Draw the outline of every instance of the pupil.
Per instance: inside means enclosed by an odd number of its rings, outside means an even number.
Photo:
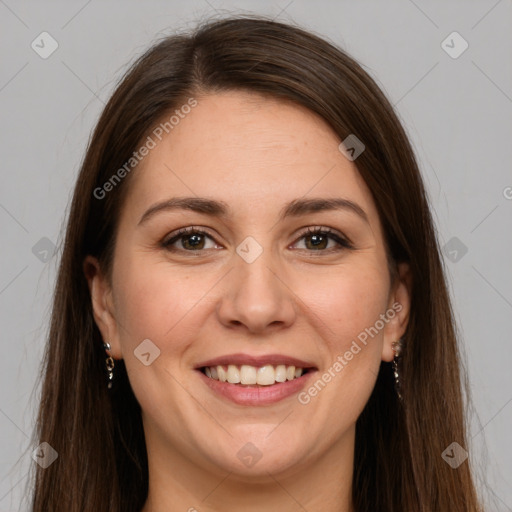
[[[321,244],[325,242],[323,235],[314,234],[316,235],[310,235],[311,241],[313,246],[317,247]]]
[[[194,248],[197,248],[198,244],[199,246],[201,242],[201,239],[200,241],[202,235],[196,234],[191,235],[187,236],[186,241],[186,242]],[[195,240],[191,243],[190,244],[190,240]]]

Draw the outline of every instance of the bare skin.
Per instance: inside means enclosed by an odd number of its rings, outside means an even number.
[[[355,424],[372,391],[381,361],[391,361],[394,355],[391,344],[404,334],[409,316],[410,279],[408,265],[402,264],[393,283],[389,275],[381,223],[372,197],[354,164],[337,149],[341,140],[324,121],[304,108],[234,91],[197,98],[198,104],[144,159],[131,177],[130,189],[121,214],[110,287],[95,258],[87,257],[84,266],[92,295],[95,320],[115,359],[124,359],[134,392],[142,408],[149,464],[149,495],[142,512],[213,512],[238,509],[250,512],[265,510],[293,511],[352,512],[351,490],[353,473]],[[210,390],[195,368],[198,363],[218,356],[240,352],[253,355],[281,353],[315,363],[318,379],[348,350],[361,332],[370,327],[397,302],[401,307],[362,348],[308,403],[300,403],[297,394],[266,406],[241,406]],[[158,211],[140,223],[141,216],[154,204],[173,198],[193,196],[223,201],[230,209],[223,218],[183,209]],[[291,201],[312,198],[343,198],[357,204],[365,213],[367,221],[350,208],[312,212],[279,220],[281,209]],[[133,353],[145,338],[159,348],[161,354],[147,367]],[[262,247],[262,253],[250,264],[235,251],[250,236]],[[236,454],[250,441],[262,456],[250,468]],[[331,229],[331,233],[351,241],[348,249],[327,235],[316,239],[305,231],[309,228]],[[190,226],[203,228],[209,234],[183,235],[166,248],[161,245],[179,230]]]

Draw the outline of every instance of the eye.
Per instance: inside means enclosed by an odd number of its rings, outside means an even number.
[[[300,237],[299,240],[305,239],[306,240],[310,239],[310,243],[305,242],[306,250],[310,249],[314,252],[328,252],[337,251],[345,249],[353,249],[353,246],[347,239],[328,228],[315,227],[313,228],[309,227]],[[328,248],[329,241],[334,241],[335,245]]]
[[[205,231],[199,228],[191,227],[181,229],[169,239],[162,242],[163,247],[171,251],[183,250],[186,251],[199,251],[205,248],[205,237],[206,237],[213,241],[213,238]],[[176,242],[180,242],[181,247],[173,247]]]
[[[353,245],[344,237],[328,228],[314,227],[309,227],[306,231],[301,234],[299,240],[306,239],[305,249],[299,248],[310,252],[328,252],[339,251],[345,249],[354,249]],[[179,230],[161,243],[162,247],[170,251],[200,252],[205,249],[211,249],[216,247],[206,247],[206,238],[215,243],[213,237],[203,229],[195,227],[187,227]],[[334,246],[329,247],[329,241],[334,242]],[[182,247],[174,247],[179,242]],[[310,240],[309,244],[306,240]]]

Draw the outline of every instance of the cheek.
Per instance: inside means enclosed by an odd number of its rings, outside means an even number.
[[[178,341],[182,337],[174,335],[180,328],[180,321],[201,297],[201,290],[194,290],[191,279],[186,276],[177,278],[175,273],[164,267],[165,263],[160,262],[149,264],[141,257],[134,256],[130,259],[126,259],[118,265],[118,279],[116,289],[116,310],[118,314],[118,319],[122,329],[121,336],[123,351],[132,350],[145,339],[151,339],[158,347],[166,337],[171,336]],[[179,349],[179,343],[174,347],[168,347],[171,351]]]
[[[173,264],[167,259],[142,252],[135,252],[118,262],[117,268],[116,297],[116,307],[120,328],[120,340],[127,367],[138,367],[138,362],[133,356],[133,352],[143,340],[149,339],[160,349],[159,364],[176,369],[182,363],[207,316],[211,314],[211,302],[209,298],[222,275],[212,269],[200,271],[199,267],[186,268]]]
[[[322,425],[317,427],[322,430],[325,444],[334,443],[339,436],[354,424],[364,408],[373,390],[381,362],[383,331],[368,333],[386,310],[389,282],[385,267],[367,262],[363,264],[348,265],[335,271],[331,268],[325,276],[315,275],[316,286],[301,290],[301,297],[307,297],[306,308],[316,313],[309,318],[318,317],[316,328],[320,329],[324,353],[323,361],[325,365],[320,371],[317,379],[297,398],[309,413],[323,419]]]
[[[382,357],[383,329],[375,331],[375,326],[381,315],[386,312],[389,288],[389,278],[384,266],[368,261],[360,264],[348,265],[335,271],[331,268],[325,276],[315,275],[316,286],[304,288],[300,293],[300,297],[307,297],[306,306],[319,320],[316,324],[319,336],[322,340],[325,366],[320,373],[319,378],[329,382],[324,388],[322,384],[316,385],[316,389],[311,389],[311,397],[319,395],[318,408],[329,407],[334,403],[344,403],[344,422],[355,421],[370,396],[379,371]],[[335,432],[341,426],[333,423],[332,427]]]
[[[169,267],[169,263],[155,262],[148,263],[148,259],[143,255],[135,255],[118,262],[117,266],[116,299],[116,308],[122,353],[132,388],[144,411],[152,417],[158,417],[163,408],[176,408],[184,411],[190,407],[190,401],[183,392],[179,381],[173,376],[190,344],[190,334],[186,333],[188,315],[193,314],[193,308],[201,299],[208,287],[204,286],[193,286],[194,281],[190,276],[184,275]],[[136,355],[149,352],[148,365]],[[155,346],[146,343],[144,352],[138,348],[148,338]]]
[[[316,275],[314,287],[310,281],[300,294],[301,298],[306,296],[305,305],[318,316],[325,330],[325,339],[331,340],[332,349],[342,350],[367,329],[374,326],[380,314],[384,313],[387,305],[389,286],[389,280],[385,270],[379,265],[361,265],[348,266],[330,271],[323,276]]]

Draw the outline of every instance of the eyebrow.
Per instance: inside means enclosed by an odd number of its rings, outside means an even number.
[[[159,212],[178,210],[188,210],[213,217],[224,218],[228,217],[230,212],[230,208],[228,204],[221,201],[198,197],[177,197],[154,204],[142,215],[137,225],[139,225],[147,221]],[[312,198],[308,199],[295,199],[282,208],[279,215],[279,222],[289,217],[297,217],[308,214],[323,211],[328,211],[345,210],[354,213],[367,223],[369,224],[369,220],[365,211],[356,203],[347,199],[341,198]]]

